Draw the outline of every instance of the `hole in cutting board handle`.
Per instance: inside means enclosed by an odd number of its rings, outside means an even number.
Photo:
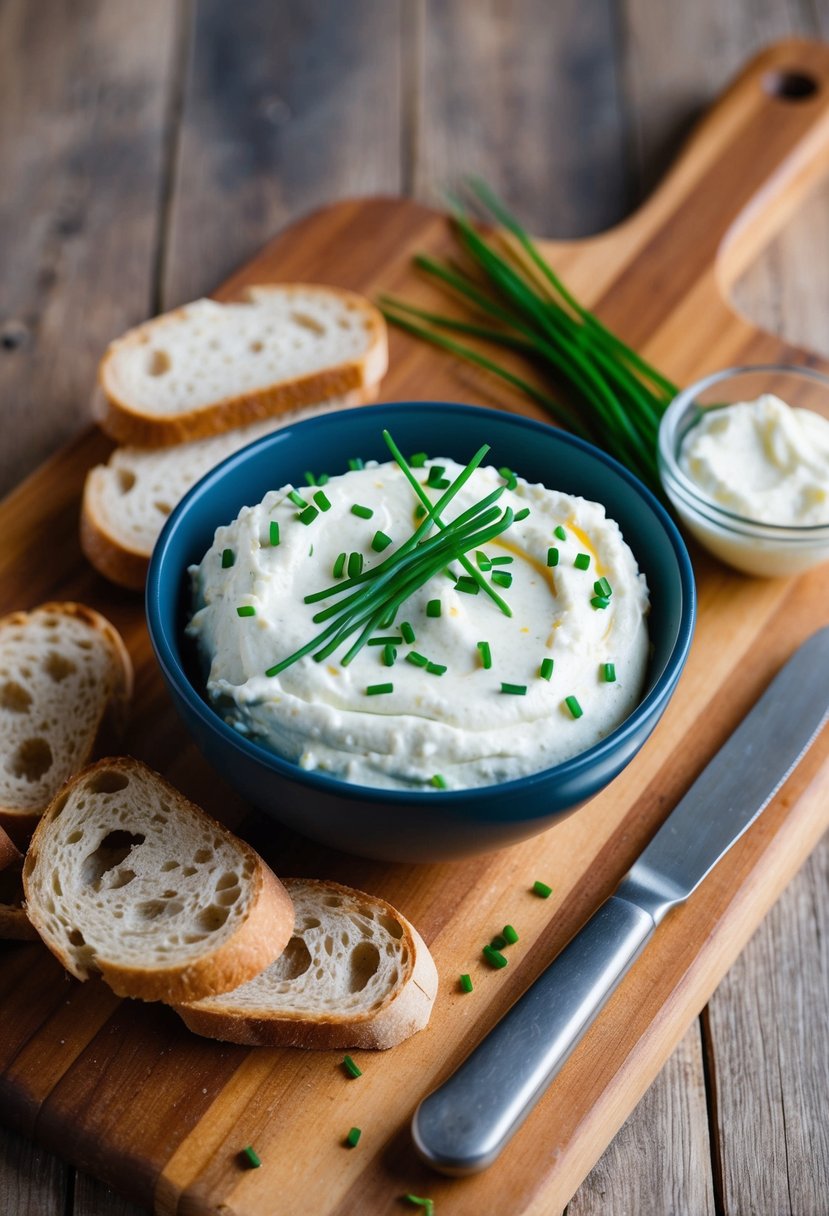
[[[763,79],[763,86],[766,93],[784,101],[797,102],[807,99],[815,95],[820,90],[820,84],[813,76],[805,72],[781,69],[768,72]]]

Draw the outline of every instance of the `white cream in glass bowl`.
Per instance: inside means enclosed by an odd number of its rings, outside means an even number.
[[[661,419],[658,448],[659,470],[665,491],[686,529],[715,556],[742,572],[766,577],[793,576],[829,559],[829,377],[808,367],[770,365],[731,368],[706,377],[679,393]]]

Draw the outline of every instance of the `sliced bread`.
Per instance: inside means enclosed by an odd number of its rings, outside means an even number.
[[[162,449],[130,447],[116,448],[107,464],[97,466],[88,473],[84,489],[80,529],[82,549],[93,566],[110,581],[133,590],[143,589],[152,550],[163,525],[174,506],[199,479],[228,456],[262,436],[282,427],[331,410],[362,404],[369,394],[355,392],[307,409],[258,421],[223,434]]]
[[[17,612],[0,619],[0,824],[18,845],[24,845],[49,801],[67,778],[86,764],[108,727],[115,735],[123,724],[132,690],[132,664],[119,633],[104,617],[82,604],[47,603],[29,612]]]
[[[390,1048],[427,1025],[439,983],[435,964],[422,938],[403,916],[383,900],[335,883],[289,878],[284,883],[295,905],[295,931],[283,954],[260,975],[227,994],[176,1007],[189,1029],[202,1035],[239,1044],[315,1048]]]
[[[99,381],[107,404],[100,424],[118,442],[144,446],[163,446],[217,434],[253,421],[376,384],[384,375],[388,360],[385,324],[379,311],[362,296],[334,287],[298,283],[248,287],[241,301],[223,304],[209,299],[200,299],[134,328],[110,345],[99,367]]]
[[[124,757],[99,761],[71,779],[48,808],[35,833],[24,862],[23,880],[29,918],[50,950],[74,977],[83,980],[98,972],[117,994],[146,1000],[187,1001],[231,990],[260,972],[283,951],[293,932],[294,916],[289,894],[257,854],[141,762]]]
[[[38,935],[30,923],[23,907],[22,870],[23,857],[6,833],[0,827],[0,939],[36,939]]]

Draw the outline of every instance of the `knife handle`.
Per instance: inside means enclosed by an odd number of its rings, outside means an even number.
[[[610,897],[447,1081],[421,1102],[412,1120],[412,1138],[421,1157],[436,1170],[453,1176],[477,1173],[492,1164],[535,1105],[654,932],[655,918],[636,905],[616,895]]]

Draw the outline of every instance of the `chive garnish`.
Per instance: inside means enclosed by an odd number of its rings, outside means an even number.
[[[530,516],[531,512],[528,507],[524,507],[517,512],[514,517],[516,522],[519,522]]]
[[[441,774],[437,773],[431,777],[431,783],[436,789],[446,790],[448,787],[446,780]]]
[[[536,880],[533,885],[532,891],[540,897],[546,899],[552,894],[552,887],[540,880]]]
[[[317,485],[321,487],[327,484],[330,479],[328,474],[323,473],[317,476]]]
[[[347,558],[346,552],[341,552],[335,560],[332,572],[333,577],[338,579],[342,577],[345,571],[345,566]]]
[[[409,464],[414,468],[420,468],[424,466],[428,458],[427,454],[424,452],[417,452],[410,457]]]
[[[501,691],[504,694],[519,695],[526,695],[527,691],[527,686],[503,682],[501,684]]]
[[[511,573],[501,571],[497,571],[491,574],[491,578],[492,582],[504,588],[508,588],[512,585],[513,577]]]
[[[241,605],[243,606],[238,606],[236,610],[239,617],[251,617],[256,615],[255,607],[251,605]]]
[[[494,950],[500,952],[507,946],[507,940],[503,935],[497,934],[490,940],[490,947]]]
[[[347,1147],[352,1148],[356,1147],[360,1139],[362,1133],[360,1127],[352,1127],[349,1131],[348,1135],[346,1136],[345,1143]]]
[[[432,465],[429,470],[427,478],[427,485],[431,487],[437,487],[437,483],[444,479],[445,467],[438,465]]]
[[[396,646],[402,644],[403,640],[402,636],[398,635],[389,635],[372,638],[368,641],[368,646],[381,646],[392,645]]]
[[[513,926],[509,924],[504,926],[502,933],[508,945],[514,944],[519,940],[519,936]]]
[[[490,644],[484,640],[477,643],[477,648],[481,655],[482,667],[485,669],[491,669],[492,665],[492,661]]]
[[[615,682],[616,679],[615,664],[611,662],[605,662],[601,667],[602,675],[604,682]]]
[[[298,512],[296,518],[306,526],[312,523],[319,516],[319,510],[315,506],[308,504],[303,510]]]
[[[495,969],[501,969],[508,965],[508,959],[501,953],[490,945],[485,945],[482,950],[483,955],[487,962]]]
[[[552,676],[554,668],[554,660],[546,656],[541,663],[539,671],[540,678],[541,678],[549,682]]]
[[[353,504],[351,508],[351,513],[359,518],[370,519],[374,514],[373,509],[360,504]]]
[[[486,554],[479,550],[475,555],[477,564],[479,569],[484,572],[488,571],[493,563],[491,559]]]
[[[447,567],[443,572],[445,576],[455,583],[459,582],[458,581],[458,577],[452,569]]]
[[[397,658],[397,650],[395,646],[388,642],[383,649],[383,662],[385,666],[389,667],[393,666]]]
[[[455,590],[466,594],[477,595],[479,591],[479,585],[474,578],[467,576],[460,576],[455,583]]]
[[[602,577],[594,582],[594,591],[597,597],[608,599],[612,596],[612,588],[608,581],[605,577]]]
[[[556,567],[559,563],[559,551],[557,547],[549,547],[547,554],[547,567]]]
[[[510,564],[514,563],[514,558],[511,556],[499,556],[491,559],[491,565],[496,566]]]
[[[422,520],[427,514],[426,509],[422,504],[416,504],[414,511],[415,518],[418,520]]]
[[[292,489],[287,496],[291,502],[299,508],[303,508],[308,505],[302,497],[297,491]]]
[[[430,660],[418,652],[410,651],[406,656],[406,661],[413,665],[426,668]]]
[[[554,530],[554,535],[559,539],[563,541],[567,539],[567,534],[565,530],[562,525],[557,525]]]
[[[248,1145],[242,1152],[241,1154],[249,1168],[259,1168],[261,1165],[261,1160],[252,1146]]]
[[[582,570],[588,570],[590,563],[590,556],[585,553],[581,552],[576,555],[573,563],[575,568]]]
[[[508,490],[515,490],[517,483],[517,475],[509,468],[505,466],[498,469],[501,476],[505,478]]]
[[[610,601],[604,597],[598,596],[591,597],[590,603],[595,610],[602,610],[607,608]]]
[[[408,644],[413,644],[416,640],[415,631],[409,622],[405,621],[401,622],[400,629],[403,639]]]
[[[470,975],[465,973],[460,976],[460,984],[461,990],[465,993],[473,992],[473,984]]]
[[[393,543],[392,538],[380,530],[375,533],[370,546],[375,552],[382,552]]]
[[[326,512],[331,508],[331,502],[322,490],[318,490],[313,496],[313,499],[321,511]]]
[[[353,1079],[362,1075],[362,1071],[356,1064],[350,1056],[346,1054],[343,1059],[342,1066],[346,1073]]]
[[[427,602],[426,613],[428,617],[436,618],[441,616],[441,601],[438,599],[433,599]]]
[[[225,569],[230,568],[234,565],[235,559],[235,553],[229,548],[225,548],[222,553],[221,558],[221,568]]]
[[[276,521],[270,521],[269,526],[269,540],[271,547],[277,547],[280,543],[280,532],[279,523]]]
[[[394,688],[393,683],[389,682],[381,684],[367,686],[365,690],[365,695],[370,696],[393,694]]]
[[[309,487],[313,487],[317,485],[317,481],[314,475],[311,471],[305,471],[304,476],[306,483]]]
[[[571,695],[565,698],[565,704],[571,715],[574,719],[578,719],[583,715],[583,711],[576,697]]]
[[[348,579],[355,579],[361,576],[363,569],[363,557],[361,553],[357,552],[353,552],[348,556],[347,569]]]
[[[354,471],[358,471],[364,469],[364,461],[358,457],[356,458],[350,458],[348,461],[349,470]]]
[[[434,1216],[434,1201],[430,1198],[423,1198],[410,1194],[405,1194],[404,1199],[410,1203],[424,1208],[424,1216]]]
[[[428,661],[425,669],[428,673],[439,676],[443,675],[447,671],[447,666],[430,661]]]

